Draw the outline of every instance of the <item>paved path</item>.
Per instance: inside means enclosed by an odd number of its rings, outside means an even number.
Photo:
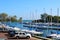
[[[37,38],[32,37],[29,39],[20,39],[12,38],[8,38],[8,37],[7,33],[0,33],[0,38],[5,38],[7,40],[42,40]]]
[[[40,39],[39,39],[32,37],[29,39],[6,39],[9,40],[42,40]]]

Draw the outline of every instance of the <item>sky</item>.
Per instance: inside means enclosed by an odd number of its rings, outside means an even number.
[[[47,14],[53,15],[57,15],[57,8],[59,8],[60,10],[60,0],[0,0],[0,13],[6,13],[10,16],[12,16],[16,15],[18,17],[16,18],[22,17],[24,21],[25,20],[29,20],[34,19],[32,20],[36,19],[40,19],[42,13],[43,14],[45,11]],[[51,10],[50,10],[52,7],[52,14],[51,14]],[[60,15],[60,14],[59,13],[59,15]]]

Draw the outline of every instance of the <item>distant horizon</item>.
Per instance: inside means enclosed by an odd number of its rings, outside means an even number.
[[[53,17],[55,15],[57,15],[57,8],[59,8],[60,10],[60,0],[0,0],[0,13],[6,13],[11,16],[17,15],[16,16],[18,17],[16,18],[22,17],[24,21],[25,20],[29,20],[40,19],[41,16],[39,16],[45,12],[50,15],[51,15],[51,10],[50,10],[52,7],[52,13]],[[45,7],[45,11],[44,9]],[[60,12],[60,11],[59,10],[59,12]],[[60,17],[60,14],[59,15]]]

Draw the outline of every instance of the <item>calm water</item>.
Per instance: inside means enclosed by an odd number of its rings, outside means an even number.
[[[6,24],[12,27],[17,27],[21,29],[33,30],[36,30],[38,28],[33,28],[23,27],[23,24],[22,24],[15,22],[6,22],[3,24]],[[43,36],[49,35],[53,32],[54,33],[60,34],[60,30],[52,30],[44,29],[46,30],[38,29],[39,32],[43,31],[41,32],[43,32]]]

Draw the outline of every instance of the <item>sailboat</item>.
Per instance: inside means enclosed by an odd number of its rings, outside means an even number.
[[[35,27],[35,31],[31,30],[36,34],[43,34],[43,32],[42,31],[38,31],[38,27],[37,29],[38,25],[36,25],[40,23],[37,22],[38,18],[37,20],[37,16],[34,17],[36,17],[36,21],[35,25],[36,29]],[[36,12],[36,16],[37,14],[37,10],[34,12]]]
[[[51,38],[56,36],[57,35],[53,33],[52,30],[52,16],[51,19],[51,23],[48,23],[51,24],[51,34],[46,36],[49,38]],[[51,16],[52,14],[52,8],[51,10]],[[50,25],[48,25],[48,26],[49,26]],[[47,29],[48,31],[48,28]]]
[[[51,34],[47,36],[48,38],[59,39],[60,39],[60,34],[55,33],[51,31]],[[57,9],[57,14],[59,13],[59,9]],[[52,17],[51,19],[51,24],[52,22]],[[52,14],[52,10],[51,8],[51,12]],[[52,28],[52,24],[51,27]],[[58,16],[59,15],[57,15],[57,16]],[[57,22],[58,24],[58,21]],[[53,29],[51,29],[51,30],[52,30]]]
[[[31,30],[22,30],[22,31],[33,34],[33,35],[35,34],[39,34],[39,35],[44,33],[42,32],[36,32],[38,31],[34,30],[36,28],[37,29],[36,25],[38,25],[34,23],[34,25],[31,21],[29,27],[31,27]],[[32,17],[31,20],[33,20]],[[31,12],[30,15],[31,17]],[[33,15],[34,17],[34,14]],[[34,28],[34,29],[33,30],[33,28]]]
[[[60,33],[59,35],[57,31],[57,37],[55,38],[60,40]],[[57,16],[59,16],[59,7],[57,10]],[[59,22],[58,20],[57,23]],[[57,28],[57,30],[58,30],[58,29]]]

